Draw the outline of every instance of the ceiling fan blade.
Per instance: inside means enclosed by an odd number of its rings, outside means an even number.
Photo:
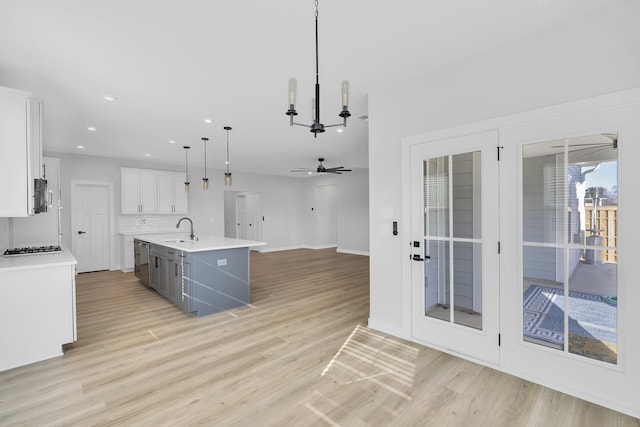
[[[290,170],[290,172],[305,173],[311,172],[313,171],[309,169],[299,168],[300,169],[296,169]]]

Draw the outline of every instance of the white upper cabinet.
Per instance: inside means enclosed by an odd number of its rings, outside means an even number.
[[[31,125],[29,92],[0,87],[0,183],[0,217],[14,217],[27,216],[33,212],[33,178],[30,165],[30,141]]]
[[[180,173],[164,172],[158,172],[158,214],[184,214],[188,213],[188,198],[187,194],[184,190],[184,175]]]
[[[153,171],[122,168],[121,172],[122,184],[122,214],[131,214],[156,213],[157,209],[156,192],[157,194],[157,174]]]
[[[122,214],[186,214],[188,210],[188,197],[183,188],[183,178],[182,174],[172,172],[138,169],[121,168],[122,176]]]
[[[45,163],[43,159],[43,135],[44,105],[43,100],[31,98],[30,103],[30,117],[31,121],[30,128],[30,162],[31,174],[34,179],[39,178],[47,179]]]

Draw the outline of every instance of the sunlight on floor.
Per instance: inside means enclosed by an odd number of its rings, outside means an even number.
[[[314,392],[312,400],[304,404],[310,411],[324,421],[333,425],[332,414],[338,415],[337,419],[352,418],[354,422],[358,420],[355,414],[349,414],[339,402],[359,400],[378,405],[382,404],[389,415],[396,416],[399,408],[412,400],[411,394],[414,389],[414,380],[416,373],[416,360],[420,350],[408,345],[400,340],[389,337],[358,324],[328,364],[320,375],[329,379],[340,387],[329,395],[318,391]]]

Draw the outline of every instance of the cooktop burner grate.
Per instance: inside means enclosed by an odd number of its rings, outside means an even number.
[[[49,253],[60,252],[62,251],[61,247],[56,245],[49,245],[47,246],[36,246],[17,248],[9,249],[5,250],[3,256],[6,257],[10,256],[31,255],[45,254]]]

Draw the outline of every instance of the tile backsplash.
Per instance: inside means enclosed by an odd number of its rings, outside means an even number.
[[[144,234],[145,232],[149,233],[154,232],[173,232],[177,231],[176,224],[183,215],[121,215],[119,218],[119,232],[134,232]],[[181,230],[187,230],[188,222],[184,222],[181,225]]]

